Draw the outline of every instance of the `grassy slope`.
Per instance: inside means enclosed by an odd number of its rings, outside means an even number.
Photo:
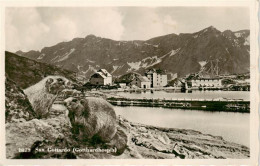
[[[48,75],[59,75],[64,76],[69,79],[73,81],[75,81],[75,73],[74,73],[70,71],[61,69],[57,67],[42,63],[22,57],[10,52],[6,51],[5,54],[5,69],[6,77],[14,81],[17,85],[23,89],[24,89],[38,82]]]

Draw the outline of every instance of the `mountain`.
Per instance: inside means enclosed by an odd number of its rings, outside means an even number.
[[[7,78],[15,82],[17,86],[23,89],[24,89],[38,82],[48,75],[58,75],[65,76],[69,79],[73,81],[75,81],[75,73],[67,70],[61,69],[57,67],[42,63],[23,57],[17,55],[6,51],[5,54],[5,73]]]
[[[168,74],[177,74],[179,78],[188,74],[199,72],[202,68],[206,71],[217,68],[219,74],[227,74],[244,73],[249,72],[250,60],[250,44],[249,42],[250,30],[244,30],[233,32],[229,30],[222,32],[211,26],[196,33],[191,33],[171,34],[157,37],[144,41],[139,40],[129,41],[117,41],[105,38],[97,37],[93,35],[89,35],[84,38],[76,38],[68,42],[62,42],[50,47],[44,47],[41,51],[17,52],[20,55],[41,62],[50,64],[76,72],[81,75],[88,77],[100,68],[105,68],[114,76],[120,76],[132,72],[137,72],[143,74],[148,68],[155,68],[163,70]]]

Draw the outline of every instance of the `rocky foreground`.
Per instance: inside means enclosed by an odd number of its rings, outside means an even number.
[[[39,93],[47,93],[48,95],[41,94],[43,97],[36,100],[32,100],[27,92],[32,92],[32,88],[26,89],[25,94],[11,82],[6,82],[12,87],[6,90],[6,98],[7,102],[6,117],[6,158],[13,158],[21,159],[32,158],[43,158],[98,159],[102,158],[109,159],[121,158],[125,159],[136,158],[169,159],[179,158],[184,159],[217,158],[223,159],[228,158],[250,158],[250,149],[241,145],[225,141],[220,137],[204,134],[197,131],[190,130],[162,128],[132,123],[121,117],[116,117],[113,107],[103,99],[91,97],[85,98],[79,96],[79,93],[73,90],[61,90],[66,88],[67,80],[64,78],[61,79],[54,77],[43,80],[45,81],[35,86]],[[38,112],[39,103],[45,107]],[[13,100],[17,98],[17,95],[19,100]],[[41,85],[42,89],[38,90]]]

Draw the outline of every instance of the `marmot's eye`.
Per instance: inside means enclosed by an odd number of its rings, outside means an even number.
[[[60,78],[58,78],[57,81],[62,82],[60,81],[64,81]]]

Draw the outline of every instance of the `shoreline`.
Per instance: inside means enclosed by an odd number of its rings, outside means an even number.
[[[117,116],[118,122],[120,126],[127,134],[130,139],[128,142],[129,150],[126,150],[123,156],[120,156],[120,158],[125,158],[130,152],[130,156],[134,152],[138,156],[152,158],[166,158],[191,159],[195,158],[206,159],[212,158],[219,159],[232,158],[241,159],[250,158],[250,148],[244,145],[228,141],[227,141],[221,136],[217,136],[190,129],[169,128],[165,127],[160,127],[149,125],[131,122],[120,116]]]
[[[108,97],[106,100],[111,104],[115,106],[130,106],[151,107],[158,107],[176,109],[200,110],[207,111],[212,111],[231,112],[250,113],[250,101],[232,100],[233,101],[211,100],[202,100],[204,101],[198,100],[173,100],[153,99],[134,99],[115,97]]]

